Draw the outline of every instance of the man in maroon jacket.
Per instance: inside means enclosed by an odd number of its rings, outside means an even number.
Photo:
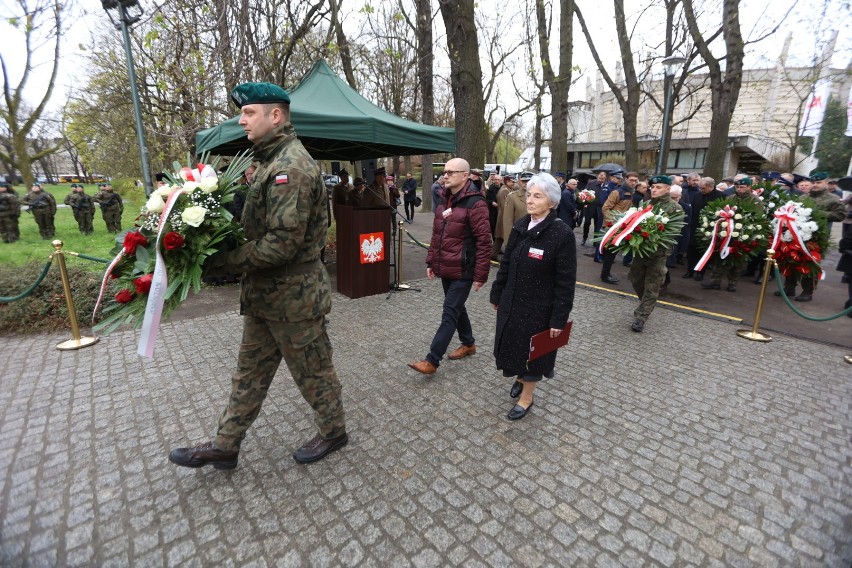
[[[462,344],[449,355],[449,359],[459,359],[476,353],[476,347],[471,324],[464,304],[472,288],[477,291],[487,282],[490,267],[491,239],[488,206],[481,192],[470,180],[470,166],[464,159],[456,158],[447,162],[443,174],[444,186],[443,195],[445,202],[436,207],[430,248],[427,257],[427,276],[431,279],[437,276],[441,278],[445,297],[441,322],[425,359],[407,365],[423,374],[434,374],[448,348],[454,334],[457,330]]]

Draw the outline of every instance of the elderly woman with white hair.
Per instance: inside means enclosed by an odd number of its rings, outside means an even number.
[[[527,214],[513,225],[500,267],[490,293],[490,301],[497,312],[494,353],[497,367],[507,377],[516,377],[509,393],[512,399],[520,397],[507,416],[511,420],[522,419],[533,404],[533,395],[537,384],[543,377],[552,378],[554,373],[556,350],[529,362],[530,339],[534,335],[547,330],[553,339],[563,332],[572,309],[576,279],[576,249],[573,231],[557,217],[555,210],[561,199],[560,188],[554,177],[546,173],[538,173],[528,182],[526,194]]]

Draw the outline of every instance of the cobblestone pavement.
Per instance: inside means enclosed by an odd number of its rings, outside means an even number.
[[[578,289],[572,342],[558,356],[556,378],[541,383],[531,415],[519,422],[507,422],[509,381],[495,371],[490,353],[495,319],[485,290],[472,294],[469,307],[480,349],[476,356],[444,363],[433,378],[423,378],[404,364],[423,357],[440,318],[441,285],[426,280],[415,282],[422,290],[350,300],[336,294],[330,324],[336,365],[343,383],[351,443],[321,462],[303,467],[292,460],[291,452],[314,433],[311,415],[283,366],[233,472],[180,469],[166,461],[169,448],[207,440],[226,401],[242,323],[235,310],[164,324],[154,360],[137,357],[134,332],[120,332],[80,351],[60,352],[52,348],[67,335],[3,338],[0,365],[0,566],[25,566],[849,566],[852,556],[851,506],[852,367],[843,361],[844,350],[782,337],[764,345],[736,338],[733,325],[661,308],[654,312],[643,335],[628,330],[635,300]]]

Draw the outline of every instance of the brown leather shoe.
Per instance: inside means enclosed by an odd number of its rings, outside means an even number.
[[[330,453],[345,446],[348,442],[348,435],[345,433],[341,435],[330,439],[325,439],[319,434],[318,434],[295,451],[293,457],[296,462],[304,464],[314,462],[320,460]]]
[[[475,344],[473,345],[461,345],[448,355],[448,359],[453,360],[457,360],[472,355],[476,353],[477,349]]]
[[[193,447],[173,449],[169,454],[168,459],[173,463],[180,466],[192,468],[199,468],[208,465],[212,465],[217,469],[226,469],[228,470],[236,468],[238,463],[238,451],[223,451],[218,449],[213,446],[212,441]]]
[[[431,375],[435,373],[437,369],[437,366],[430,362],[426,360],[416,362],[412,363],[408,363],[408,366],[417,371],[423,374]]]

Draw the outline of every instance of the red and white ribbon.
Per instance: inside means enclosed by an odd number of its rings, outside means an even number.
[[[177,201],[178,196],[185,192],[182,188],[174,191],[168,198],[159,220],[155,245],[155,266],[145,311],[137,353],[141,356],[150,358],[153,354],[160,323],[166,291],[168,287],[168,278],[166,266],[160,248],[160,241],[168,218],[174,205]]]
[[[125,248],[124,246],[108,266],[103,277],[97,301],[92,314],[92,325],[95,325],[97,315],[111,274],[115,267],[126,254]]]
[[[825,273],[821,269],[818,262],[813,258],[810,251],[797,230],[797,223],[799,219],[798,211],[794,202],[787,202],[786,204],[777,208],[773,216],[778,220],[775,230],[770,248],[777,251],[785,227],[790,233],[794,244],[798,245],[802,253],[818,266],[819,278],[822,281],[825,277]]]
[[[694,268],[695,272],[703,270],[715,251],[717,236],[721,228],[725,228],[727,233],[720,247],[719,255],[721,259],[726,259],[730,252],[730,243],[735,226],[735,222],[734,218],[737,208],[736,206],[725,205],[723,209],[717,212],[719,219],[715,222],[711,237],[711,241],[706,251]]]
[[[599,249],[600,253],[604,254],[604,248],[611,242],[613,246],[618,246],[628,234],[631,234],[636,227],[646,219],[653,215],[653,206],[649,205],[641,209],[636,210],[631,213],[625,215],[618,220],[614,224],[604,235],[600,242]]]

